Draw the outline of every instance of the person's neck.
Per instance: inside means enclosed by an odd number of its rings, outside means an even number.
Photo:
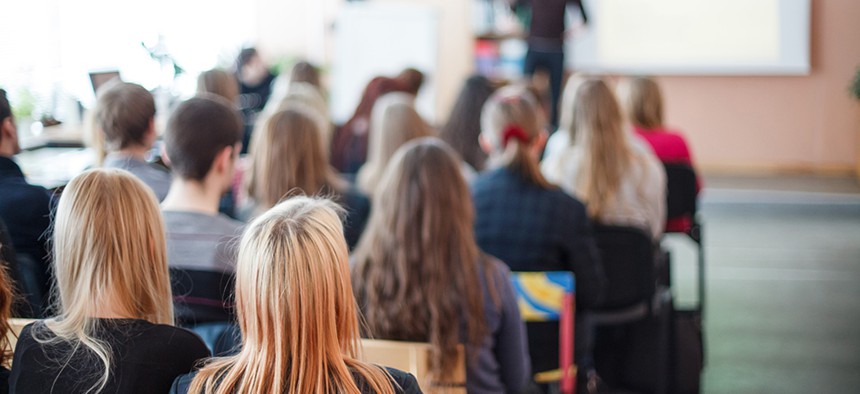
[[[183,179],[179,177],[175,177],[168,193],[161,205],[163,210],[174,211],[186,211],[203,213],[212,215],[216,215],[218,212],[219,203],[222,193],[218,188],[212,187],[205,180],[201,182]]]
[[[136,145],[134,146],[130,146],[119,150],[115,152],[115,154],[125,156],[131,157],[145,162],[146,157],[146,153],[151,149],[147,147],[142,145]]]
[[[4,144],[0,143],[0,157],[4,157],[10,159],[17,153],[11,144]]]

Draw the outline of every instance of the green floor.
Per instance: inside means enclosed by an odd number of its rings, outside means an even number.
[[[853,180],[790,179],[762,180],[719,178],[706,181],[701,212],[705,223],[708,294],[706,318],[707,363],[703,379],[703,393],[860,393],[860,192]],[[684,240],[670,239],[667,243],[674,250],[676,294],[682,303],[691,300],[695,291],[691,279],[695,276],[692,249]]]

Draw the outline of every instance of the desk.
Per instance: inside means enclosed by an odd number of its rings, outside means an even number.
[[[18,163],[29,183],[44,187],[49,190],[66,185],[74,176],[96,165],[96,154],[91,148],[45,147],[36,149],[24,151],[15,156],[14,160]]]
[[[31,130],[27,130],[19,129],[19,136],[21,148],[26,151],[34,150],[45,147],[72,147],[79,148],[84,146],[84,138],[82,125],[72,127],[61,124],[56,126],[44,127],[36,134]],[[36,125],[37,130],[39,125]]]

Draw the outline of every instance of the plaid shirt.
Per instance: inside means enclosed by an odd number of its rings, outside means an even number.
[[[545,189],[530,183],[506,168],[499,168],[480,174],[472,183],[472,194],[476,210],[475,233],[478,244],[482,250],[502,260],[514,271],[573,271],[576,276],[577,304],[586,308],[598,305],[603,297],[605,281],[591,226],[583,204],[559,189]]]

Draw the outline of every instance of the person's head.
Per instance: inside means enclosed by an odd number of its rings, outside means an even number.
[[[574,101],[573,113],[574,121],[572,130],[576,145],[581,146],[584,152],[583,165],[577,178],[576,195],[587,204],[591,217],[601,218],[606,203],[612,199],[620,184],[621,178],[631,162],[631,153],[626,138],[623,118],[620,107],[612,91],[602,79],[592,78],[582,82],[577,90]]]
[[[236,59],[236,73],[238,80],[246,85],[255,86],[259,84],[265,77],[268,70],[259,53],[254,47],[249,47],[241,50]]]
[[[235,162],[241,149],[241,141],[243,133],[243,125],[242,120],[236,109],[222,97],[209,94],[192,98],[180,104],[170,116],[164,138],[166,156],[171,165],[172,172],[182,180],[208,184],[222,192],[228,189],[233,177]]]
[[[654,80],[646,77],[634,77],[628,79],[622,80],[617,89],[619,99],[628,117],[633,124],[644,129],[657,129],[663,127],[663,101],[659,86]]]
[[[559,131],[570,135],[570,143],[572,144],[574,140],[573,132],[574,114],[574,107],[576,94],[580,84],[589,78],[585,74],[579,73],[575,73],[569,77],[566,83],[562,94],[559,111]]]
[[[405,91],[413,95],[417,95],[420,89],[423,84],[425,76],[422,72],[414,68],[405,68],[396,78],[397,80],[402,82],[405,87]]]
[[[108,153],[134,147],[151,147],[156,138],[154,119],[156,109],[154,99],[151,93],[140,85],[124,82],[114,79],[101,87],[98,92],[95,111],[96,123],[104,138],[105,147]]]
[[[480,120],[481,109],[494,90],[490,82],[486,77],[475,75],[467,79],[456,101],[446,124],[440,131],[440,137],[450,145],[459,153],[463,160],[477,170],[483,170],[487,155],[481,150],[478,140],[481,131]]]
[[[318,68],[312,64],[306,61],[299,61],[293,66],[290,77],[290,83],[307,83],[320,90],[322,89],[320,72]]]
[[[20,147],[15,119],[7,97],[7,93],[4,89],[0,89],[0,156],[12,156],[20,152]]]
[[[328,156],[322,145],[323,134],[317,114],[309,108],[294,104],[268,117],[263,125],[252,137],[250,154],[252,158],[250,173],[247,182],[248,194],[256,202],[256,210],[260,212],[273,206],[290,194],[301,193],[308,195],[323,194],[342,191],[333,171],[328,163]]]
[[[417,112],[414,106],[415,97],[411,94],[396,92],[383,95],[375,104],[372,112],[367,161],[358,174],[357,183],[359,188],[366,193],[372,194],[387,164],[398,148],[408,141],[433,134],[432,128],[425,122]]]
[[[151,189],[130,173],[117,169],[95,169],[84,172],[72,179],[64,190],[57,207],[53,233],[53,252],[56,283],[56,308],[59,313],[58,318],[47,321],[47,326],[60,340],[69,341],[94,354],[105,365],[104,375],[94,388],[102,388],[110,375],[112,356],[105,344],[94,339],[95,319],[101,317],[142,319],[157,324],[173,324],[173,307],[166,255],[165,229],[157,201]]]
[[[303,393],[330,392],[359,393],[351,372],[363,375],[375,393],[392,393],[393,389],[382,369],[357,361],[359,344],[358,314],[349,275],[347,247],[339,214],[341,209],[332,201],[305,197],[294,197],[280,203],[257,218],[247,226],[241,240],[236,271],[236,310],[243,343],[239,354],[214,361],[202,368],[192,383],[190,392],[201,393]]]
[[[545,187],[551,187],[540,172],[539,163],[539,155],[548,137],[543,127],[536,101],[528,91],[521,87],[515,86],[510,86],[498,90],[489,98],[483,108],[481,115],[481,123],[482,131],[480,137],[482,147],[490,156],[490,165],[508,168],[532,183]]]
[[[224,98],[233,105],[238,104],[239,86],[235,76],[223,69],[215,68],[201,73],[198,77],[197,84],[197,90],[198,94],[207,93],[215,94]]]
[[[394,155],[379,184],[368,224],[354,254],[353,282],[357,297],[361,300],[371,335],[382,338],[429,342],[433,345],[433,371],[445,377],[453,366],[462,325],[467,327],[467,341],[471,346],[480,343],[486,331],[478,270],[481,258],[473,233],[474,212],[468,187],[460,171],[460,164],[453,150],[440,140],[433,138],[421,138],[405,144]]]

